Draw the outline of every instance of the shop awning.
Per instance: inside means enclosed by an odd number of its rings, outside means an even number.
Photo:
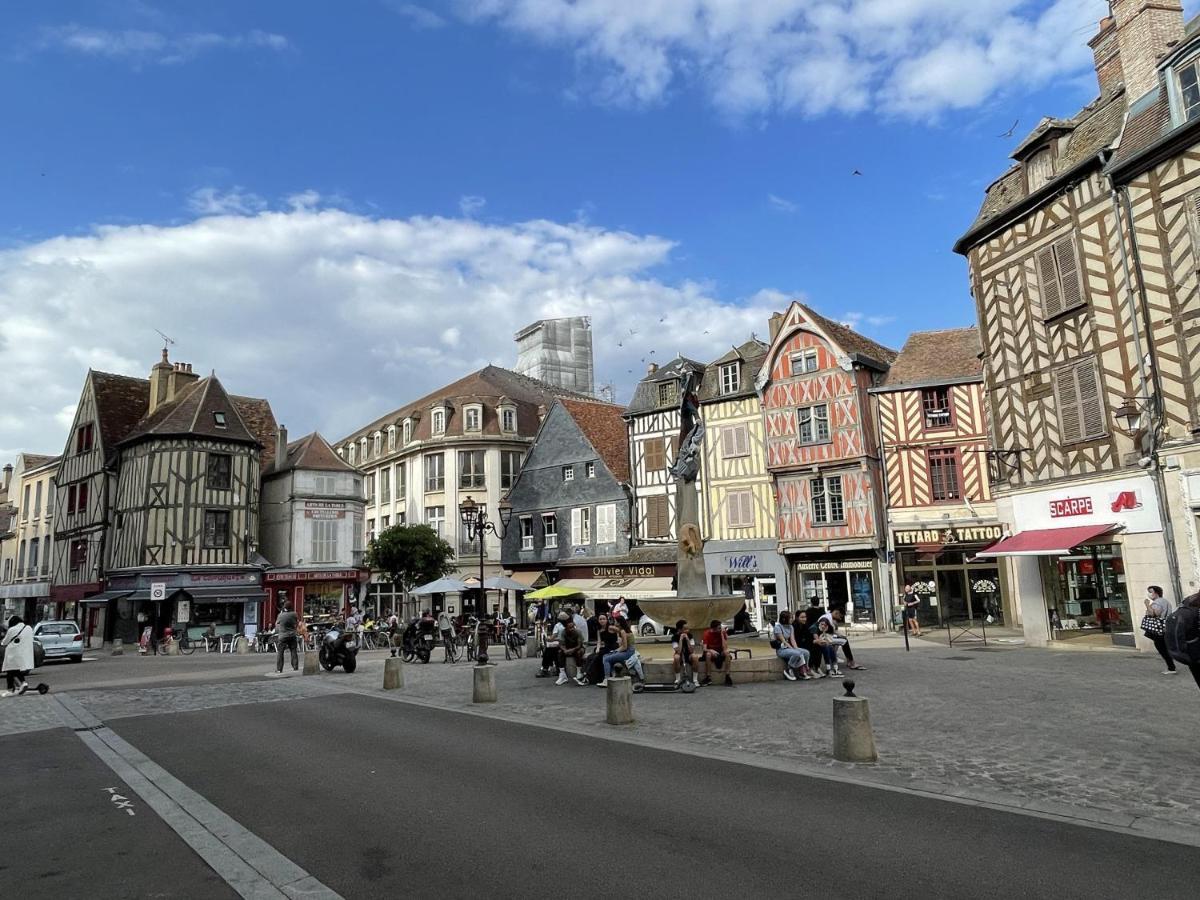
[[[50,582],[33,582],[12,584],[0,586],[0,599],[23,599],[45,597],[50,597]]]
[[[976,557],[1029,556],[1057,556],[1066,554],[1079,545],[1117,530],[1122,526],[1115,524],[1096,525],[1023,531],[1002,540],[978,552]]]
[[[590,599],[616,599],[623,596],[627,598],[640,598],[674,596],[675,592],[672,587],[672,579],[665,577],[645,577],[638,578],[561,579],[555,586],[569,588],[583,594]]]
[[[113,600],[122,599],[128,597],[134,593],[133,591],[109,591],[84,598],[81,602],[84,605],[101,605]]]
[[[523,585],[522,591],[538,587],[543,586],[545,582],[545,576],[544,572],[538,571],[522,571],[515,572],[510,576],[512,580]]]

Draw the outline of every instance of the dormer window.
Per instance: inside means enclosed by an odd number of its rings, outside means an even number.
[[[1027,160],[1024,165],[1028,191],[1033,192],[1054,178],[1054,161],[1051,149],[1046,147],[1036,153]]]
[[[381,455],[382,449],[382,433],[377,431],[373,437],[373,455],[377,457]]]
[[[356,445],[352,443],[353,444],[348,445],[348,460],[351,465],[356,464]]]
[[[1184,122],[1191,121],[1200,115],[1200,55],[1176,68],[1176,77],[1180,94],[1182,118]]]
[[[659,406],[669,406],[675,402],[677,393],[676,382],[672,380],[664,382],[658,384],[657,400]]]
[[[406,418],[402,424],[402,441],[405,446],[412,441],[413,427],[413,420],[410,418]]]
[[[475,405],[464,407],[464,430],[467,432],[480,432],[482,427],[482,407]]]
[[[361,461],[365,462],[368,458],[368,442],[365,436],[359,440],[359,454]]]
[[[501,407],[500,413],[501,423],[501,430],[506,433],[511,433],[516,432],[516,409],[510,406]]]
[[[740,389],[740,367],[737,361],[720,366],[720,379],[721,395],[727,395],[735,393]]]
[[[438,408],[432,411],[431,420],[431,433],[435,435],[441,435],[445,433],[446,429],[446,414],[445,409]]]
[[[215,427],[219,429],[224,429],[227,427],[225,411],[217,411],[213,413],[214,423]]]
[[[396,429],[395,425],[390,425],[387,432],[388,438],[388,451],[391,452],[396,449]]]

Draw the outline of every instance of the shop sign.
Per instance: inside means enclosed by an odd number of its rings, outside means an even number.
[[[150,601],[161,601],[166,599],[166,582],[152,582],[150,586]]]
[[[760,571],[757,553],[744,553],[742,554],[728,554],[723,559],[726,573],[756,573]]]
[[[304,506],[304,516],[308,519],[344,519],[346,515],[346,506],[345,502],[329,501],[305,501]]]
[[[264,575],[263,580],[268,583],[307,581],[341,581],[346,580],[357,581],[360,573],[356,570],[331,570],[325,571],[317,570],[315,571],[291,571],[269,572]]]
[[[1161,531],[1161,520],[1158,513],[1156,487],[1148,474],[1123,479],[1013,495],[1012,500],[1016,531],[1083,525],[1107,525],[1124,526],[1125,533],[1145,533]]]
[[[911,546],[921,544],[943,543],[945,544],[994,542],[1000,540],[1003,535],[1002,526],[998,525],[950,527],[936,529],[894,531],[894,538],[896,546]]]
[[[658,572],[659,567],[651,565],[617,565],[613,566],[597,566],[591,568],[592,577],[609,579],[620,578],[654,577],[660,575],[671,575],[670,571],[663,573]],[[564,577],[573,577],[564,573]]]
[[[796,569],[801,572],[859,570],[869,570],[874,568],[875,560],[824,560],[820,561],[806,562],[801,561],[796,563]]]
[[[191,600],[181,600],[177,602],[175,622],[186,623],[191,621]]]
[[[210,584],[227,585],[258,584],[258,579],[254,574],[234,573],[210,574],[187,573],[182,576],[183,584],[202,585]]]

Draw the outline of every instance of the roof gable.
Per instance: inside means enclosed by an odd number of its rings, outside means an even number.
[[[561,399],[556,403],[568,413],[609,471],[617,481],[625,483],[630,481],[627,428],[623,416],[624,410],[619,406],[598,401],[584,401]]]
[[[982,379],[981,343],[978,327],[972,326],[964,328],[917,332],[910,335],[885,378],[884,388],[892,388],[955,381],[978,381]]]
[[[102,446],[105,454],[111,454],[146,414],[149,404],[149,380],[97,371],[89,369],[88,378],[90,382]]]
[[[357,474],[357,469],[344,461],[318,431],[287,444],[286,461],[277,471],[281,472],[299,469],[306,470],[349,472]]]
[[[185,387],[172,401],[161,405],[151,414],[145,417],[127,436],[122,443],[126,443],[150,436],[200,436],[225,441],[258,444],[260,440],[250,432],[238,408],[214,374]]]
[[[772,363],[782,348],[797,331],[807,330],[816,334],[830,344],[833,349],[849,360],[884,372],[896,357],[896,352],[860,334],[852,329],[819,314],[804,304],[794,301],[784,315],[759,372],[759,379],[766,378]]]

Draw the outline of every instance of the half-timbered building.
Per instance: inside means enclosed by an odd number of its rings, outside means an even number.
[[[1071,119],[1045,119],[1013,152],[1014,166],[988,188],[978,219],[954,247],[968,259],[982,339],[986,396],[991,416],[998,516],[1011,537],[979,554],[1006,562],[1028,643],[1040,646],[1057,639],[1148,647],[1138,630],[1141,591],[1151,582],[1169,588],[1177,567],[1164,515],[1164,478],[1154,455],[1122,427],[1114,413],[1131,402],[1153,403],[1157,386],[1177,377],[1188,344],[1171,302],[1161,293],[1152,338],[1145,329],[1147,298],[1138,299],[1137,266],[1142,266],[1142,281],[1163,288],[1175,277],[1166,261],[1182,259],[1189,252],[1160,233],[1154,199],[1162,184],[1147,176],[1139,199],[1150,234],[1148,242],[1129,243],[1127,214],[1105,169],[1106,163],[1150,124],[1141,117],[1159,83],[1158,62],[1183,36],[1182,10],[1177,0],[1115,0],[1092,42],[1101,94]],[[1165,407],[1177,437],[1194,417],[1182,389]],[[1163,348],[1172,366],[1147,372],[1147,355]],[[1175,204],[1176,223],[1184,206]]]
[[[706,429],[699,479],[701,487],[701,528],[705,539],[704,550],[705,565],[712,594],[744,594],[752,621],[758,629],[776,618],[779,608],[789,609],[787,568],[777,550],[776,512],[772,480],[767,470],[762,409],[754,382],[768,351],[767,344],[754,338],[733,348],[707,366],[699,392],[700,410]]]
[[[888,538],[894,585],[916,584],[921,624],[937,626],[953,622],[986,620],[995,625],[1014,620],[1005,583],[994,560],[977,560],[976,554],[1002,537],[988,471],[990,440],[984,395],[981,350],[977,327],[911,333],[880,386],[871,389],[875,406],[886,493]]]
[[[878,444],[867,390],[880,383],[896,353],[797,302],[771,319],[771,343],[757,379],[764,415],[766,464],[775,492],[779,549],[786,557],[792,582],[791,600],[801,608],[811,604],[846,611],[847,620],[876,624],[884,620],[888,590],[882,553],[885,541]]]
[[[679,356],[665,365],[650,364],[646,376],[638,383],[626,412],[632,480],[634,491],[634,534],[636,543],[673,543],[676,539],[676,483],[669,470],[679,449],[681,388],[685,377],[703,378],[703,364]],[[699,480],[686,489],[699,491]]]

